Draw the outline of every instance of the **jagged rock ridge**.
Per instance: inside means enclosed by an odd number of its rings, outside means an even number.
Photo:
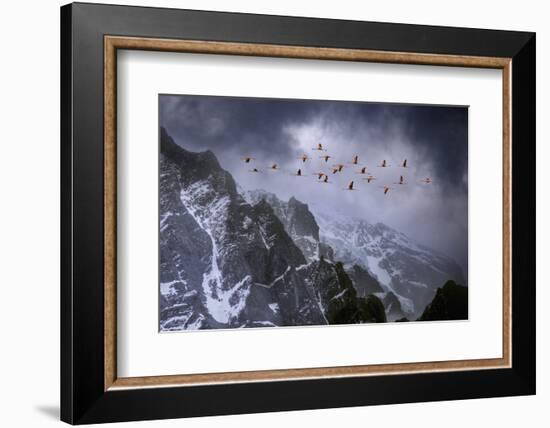
[[[406,316],[418,317],[433,297],[437,288],[451,278],[461,283],[465,282],[462,270],[454,260],[438,252],[417,244],[405,235],[381,223],[372,224],[362,219],[346,218],[321,212],[315,212],[315,217],[320,228],[320,240],[334,249],[334,258],[343,262],[347,265],[358,265],[375,277],[386,293],[390,292],[394,295],[387,299],[395,297],[399,300],[400,311]],[[380,295],[383,300],[388,296]]]
[[[431,302],[425,309],[422,315],[419,319],[421,321],[458,320],[464,320],[468,319],[468,288],[460,285],[449,279],[442,287],[437,289],[436,294]]]
[[[240,192],[232,176],[222,168],[213,152],[194,153],[181,148],[162,128],[161,135],[160,180],[160,331],[212,328],[300,325],[313,325],[352,322],[377,322],[416,318],[433,297],[443,278],[461,278],[460,269],[449,259],[414,244],[404,235],[381,224],[372,225],[360,220],[343,220],[311,212],[308,206],[294,198],[282,202],[276,195],[264,191]]]
[[[309,209],[308,205],[292,197],[286,202],[279,199],[275,194],[259,189],[247,192],[244,197],[253,204],[257,203],[262,200],[267,202],[273,209],[275,214],[280,220],[284,226],[286,231],[301,250],[308,261],[317,260],[322,256],[330,260],[334,260],[334,254],[332,249],[327,245],[320,242],[319,233],[319,227],[314,216]]]
[[[161,133],[160,178],[160,331],[214,328],[327,324],[329,311],[338,301],[343,306],[357,304],[356,300],[347,298],[335,264],[323,257],[315,260],[308,251],[309,262],[286,230],[271,204],[262,199],[253,203],[247,202],[239,192],[231,175],[221,168],[213,152],[192,153],[182,148],[162,128]],[[289,218],[295,219],[286,226],[305,249],[316,250],[305,245],[307,240],[298,237],[310,236],[318,241],[318,226],[304,204],[294,200],[288,210]],[[370,322],[374,317],[365,310],[354,313],[353,322]]]

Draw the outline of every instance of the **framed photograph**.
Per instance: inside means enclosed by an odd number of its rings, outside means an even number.
[[[62,193],[61,372],[61,419],[76,424],[535,394],[535,37],[532,33],[76,3],[61,7],[61,189]]]

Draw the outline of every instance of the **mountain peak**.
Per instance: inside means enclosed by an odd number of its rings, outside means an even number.
[[[303,203],[297,199],[293,196],[291,196],[288,201],[289,205],[297,205],[302,204],[307,206],[307,204]]]
[[[216,191],[223,192],[227,192],[233,195],[238,195],[236,184],[231,174],[224,170],[221,166],[216,156],[210,149],[202,152],[192,152],[185,149],[175,142],[165,129],[161,127],[161,138],[160,142],[162,155],[174,163],[181,171],[183,178],[187,180],[209,180]]]
[[[347,265],[358,265],[374,276],[385,291],[392,291],[397,297],[403,311],[418,316],[420,312],[432,299],[437,287],[447,279],[452,278],[460,282],[464,279],[461,267],[452,259],[436,251],[419,245],[402,233],[381,222],[372,224],[362,219],[346,218],[340,215],[331,216],[328,212],[317,216],[320,228],[320,240],[333,248],[335,259],[343,261]]]
[[[267,202],[265,198],[262,198],[252,205],[258,212],[261,212],[274,213],[273,207]]]
[[[319,226],[314,216],[309,209],[308,205],[297,199],[293,196],[286,202],[280,199],[274,194],[260,189],[256,189],[247,193],[248,198],[253,204],[263,200],[272,207],[275,214],[283,224],[286,231],[291,237],[309,261],[317,259],[320,255],[324,255],[332,259],[333,253],[329,246],[321,245],[319,241]]]

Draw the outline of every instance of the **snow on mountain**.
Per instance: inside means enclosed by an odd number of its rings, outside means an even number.
[[[223,170],[212,151],[196,153],[180,148],[162,128],[161,134],[160,185],[160,331],[170,331],[213,328],[326,324],[333,319],[339,322],[369,322],[368,310],[359,311],[357,296],[341,295],[345,274],[338,274],[338,266],[328,260],[312,260],[320,251],[317,225],[306,205],[294,200],[285,209],[286,227],[275,213],[275,209],[264,199],[248,202],[239,192],[231,174]],[[300,246],[308,254],[310,261],[306,260]],[[299,247],[286,230],[293,235]]]
[[[254,204],[264,199],[273,209],[275,214],[280,220],[284,226],[286,231],[300,249],[308,261],[318,260],[321,255],[330,260],[333,259],[332,249],[320,242],[319,235],[319,227],[314,216],[309,209],[308,205],[292,197],[286,202],[279,199],[275,194],[258,189],[247,192],[244,192],[245,199]]]
[[[440,253],[417,244],[405,235],[381,223],[372,224],[362,219],[332,215],[322,212],[315,212],[315,217],[320,228],[320,240],[334,249],[334,258],[348,265],[360,265],[375,276],[386,292],[391,292],[399,301],[402,311],[409,316],[417,317],[433,297],[437,288],[442,286],[450,278],[464,285],[464,278],[462,270],[454,260]]]
[[[290,266],[297,266],[305,263],[304,257],[288,236],[280,233],[284,229],[267,204],[251,206],[237,192],[235,183],[230,174],[223,170],[212,152],[195,153],[189,152],[176,145],[164,131],[161,137],[162,150],[160,164],[160,236],[161,330],[175,330],[193,328],[211,328],[240,325],[240,315],[244,308],[254,282],[268,282],[280,275]]]
[[[294,198],[282,202],[276,195],[261,190],[248,192],[239,189],[232,176],[223,169],[212,151],[196,153],[182,149],[162,128],[160,166],[160,331],[218,328],[369,322],[417,317],[434,297],[436,289],[450,279],[464,284],[461,270],[456,263],[447,257],[416,244],[406,236],[380,223],[371,224],[363,220],[333,216],[322,213],[313,214],[307,205]],[[385,308],[385,315],[378,312]]]

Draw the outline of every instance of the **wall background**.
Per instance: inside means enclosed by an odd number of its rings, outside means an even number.
[[[59,113],[59,7],[63,2],[55,0],[5,2],[1,8],[0,21],[2,62],[0,68],[0,261],[0,320],[2,342],[0,354],[1,406],[0,420],[5,427],[40,427],[58,425],[59,386]],[[548,223],[543,220],[550,217],[549,195],[544,178],[543,160],[550,156],[547,142],[549,137],[548,117],[549,69],[550,34],[544,2],[525,0],[521,2],[504,0],[482,2],[470,0],[446,4],[434,0],[367,2],[348,0],[315,2],[284,0],[261,2],[242,0],[182,0],[119,1],[127,4],[378,21],[536,31],[538,91],[537,104],[538,178],[537,199],[537,246],[538,396],[342,409],[336,409],[138,423],[142,426],[228,427],[333,426],[358,425],[381,426],[434,427],[443,425],[447,428],[489,424],[503,428],[523,425],[542,426],[548,418],[543,405],[550,403],[550,370],[545,362],[549,354],[549,316],[543,305],[550,295],[543,280],[547,276],[549,252],[544,245],[550,237]],[[124,426],[139,426],[135,423]]]

